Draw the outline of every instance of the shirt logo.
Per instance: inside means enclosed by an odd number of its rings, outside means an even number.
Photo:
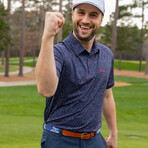
[[[105,69],[100,69],[101,72],[105,71],[103,70]]]
[[[53,129],[49,130],[55,133],[59,133],[60,132],[58,128],[54,127],[51,128]]]

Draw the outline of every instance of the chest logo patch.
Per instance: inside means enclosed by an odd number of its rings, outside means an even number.
[[[103,70],[105,69],[100,69],[101,72],[105,71]]]

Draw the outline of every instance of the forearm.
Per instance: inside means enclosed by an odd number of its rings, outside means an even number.
[[[103,113],[105,119],[109,129],[109,134],[111,135],[115,135],[115,136],[117,135],[117,131],[116,118],[116,114],[115,103],[113,97],[109,98],[104,98]]]
[[[45,97],[49,97],[53,95],[54,95],[55,92],[57,87],[58,82],[58,78],[56,72],[56,67],[55,63],[53,47],[54,37],[50,37],[50,38],[44,36],[43,35],[42,40],[41,48],[37,63],[36,68],[36,74],[37,86],[39,94],[40,94]]]
[[[36,76],[38,91],[42,96],[47,97],[53,96],[57,88],[58,82],[58,77],[56,71],[56,67],[55,63],[53,45],[55,36],[63,25],[64,23],[64,18],[62,14],[58,12],[46,12],[45,19],[45,25],[42,39],[41,48],[39,56],[36,67]]]

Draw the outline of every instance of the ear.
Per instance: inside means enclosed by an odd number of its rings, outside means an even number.
[[[74,10],[72,10],[72,19],[73,21],[74,14]]]
[[[101,23],[99,24],[102,24],[104,16],[102,14],[101,19]]]

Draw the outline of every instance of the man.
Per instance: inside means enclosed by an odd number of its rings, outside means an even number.
[[[110,148],[116,148],[117,141],[116,113],[114,100],[112,92],[112,88],[114,84],[113,73],[113,56],[110,50],[105,46],[99,43],[95,40],[95,36],[98,29],[102,22],[104,14],[104,0],[74,0],[72,16],[73,26],[73,30],[67,38],[62,42],[54,46],[54,38],[64,23],[64,18],[62,14],[57,12],[47,12],[45,18],[45,26],[42,39],[41,49],[36,67],[36,74],[38,91],[42,96],[46,97],[46,106],[44,116],[45,123],[44,124],[44,131],[42,136],[41,145],[42,148]],[[102,110],[109,129],[109,136],[106,141],[105,141],[100,132],[100,130],[102,123],[102,116],[101,118]]]

